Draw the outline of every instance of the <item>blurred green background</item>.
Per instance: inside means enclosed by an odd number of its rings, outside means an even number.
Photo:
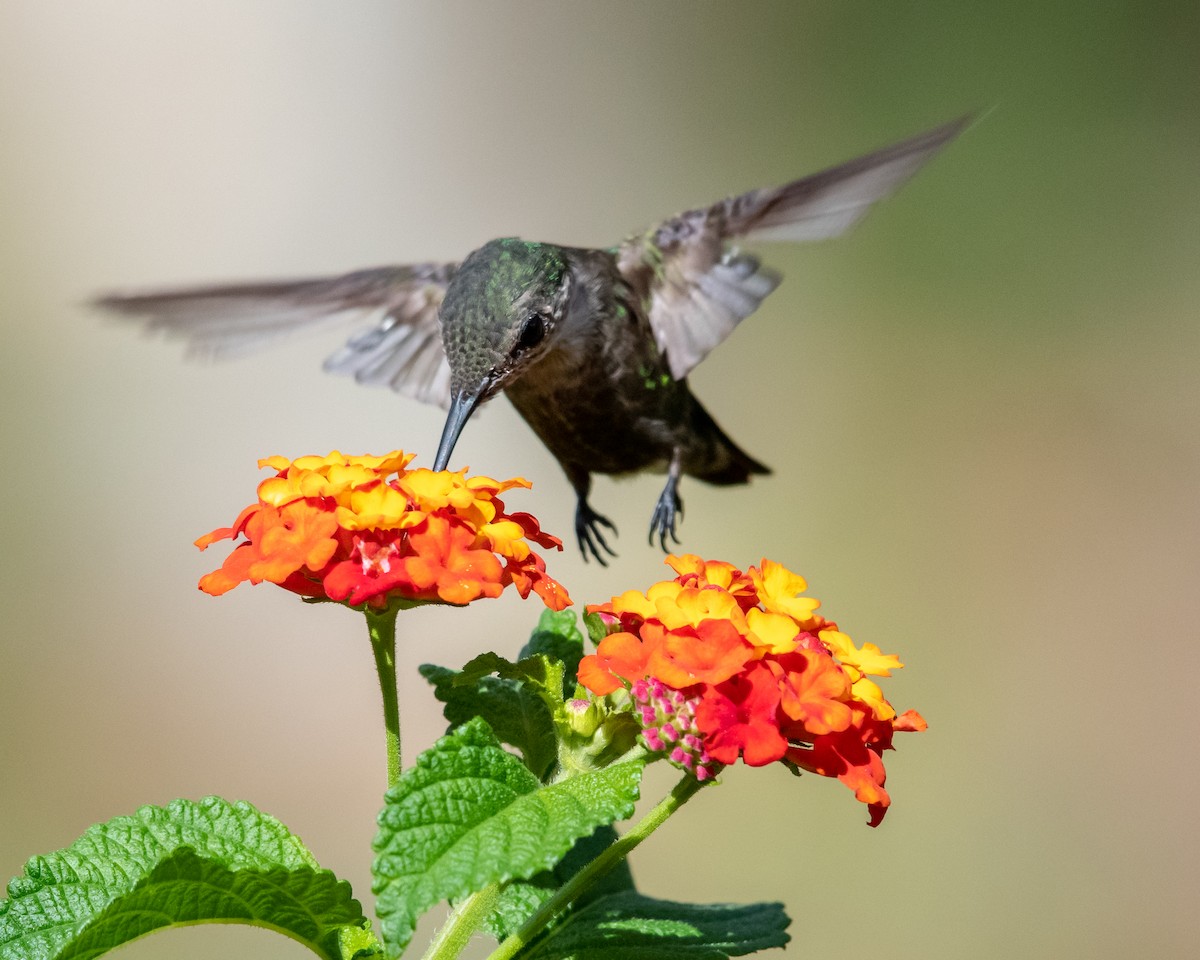
[[[686,549],[746,565],[769,555],[804,573],[825,611],[855,638],[900,653],[907,666],[886,689],[896,706],[920,708],[931,726],[887,758],[894,808],[878,832],[840,784],[774,769],[732,771],[637,853],[634,872],[648,894],[700,901],[784,899],[798,957],[1102,958],[1190,956],[1200,935],[1195,814],[1198,561],[1200,210],[1196,3],[552,3],[462,4],[19,0],[0,6],[0,305],[5,509],[0,574],[0,873],[17,874],[28,856],[69,844],[88,824],[177,796],[245,798],[280,817],[369,902],[369,848],[384,775],[377,693],[362,622],[346,610],[305,607],[277,590],[244,588],[216,601],[194,587],[221,556],[197,554],[191,539],[231,520],[252,495],[260,455],[417,449],[428,463],[441,426],[441,412],[319,373],[333,335],[219,367],[183,363],[178,347],[142,338],[82,305],[102,289],[334,272],[380,263],[455,258],[496,235],[603,246],[683,208],[813,171],[977,109],[987,116],[847,238],[819,245],[763,247],[786,283],[693,377],[694,389],[736,440],[776,471],[743,490],[684,485]],[[426,609],[402,617],[402,700],[409,758],[442,730],[433,702],[412,668],[428,660],[456,666],[485,644],[513,653],[538,611],[509,596],[462,611]],[[531,477],[535,491],[509,500],[566,533],[574,506],[564,479],[505,401],[469,425],[456,457],[482,473]],[[620,562],[602,571],[569,550],[551,563],[579,601],[597,601],[668,574],[642,534],[661,481],[649,476],[617,485],[601,478],[593,502],[621,527]],[[163,933],[124,950],[128,958],[303,957],[303,948],[260,930],[208,928]],[[673,778],[656,770],[646,792],[659,796]]]

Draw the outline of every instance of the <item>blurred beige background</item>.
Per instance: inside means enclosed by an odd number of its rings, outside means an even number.
[[[26,857],[69,844],[88,824],[177,796],[246,798],[280,817],[369,902],[369,847],[384,774],[377,690],[361,621],[343,609],[309,609],[277,590],[244,588],[216,601],[194,587],[224,553],[197,554],[191,539],[232,519],[253,494],[258,456],[410,448],[432,457],[441,413],[319,373],[331,336],[224,366],[185,365],[176,346],[142,338],[81,305],[102,289],[333,272],[381,263],[456,258],[498,234],[602,246],[682,208],[812,171],[976,109],[995,109],[846,240],[762,249],[787,282],[694,376],[694,388],[730,433],[777,472],[743,490],[686,485],[685,548],[745,565],[769,555],[798,570],[850,635],[900,653],[908,666],[887,687],[897,706],[920,708],[932,726],[888,758],[895,807],[877,832],[844,788],[819,778],[737,769],[638,852],[634,871],[646,893],[683,900],[785,900],[797,955],[830,959],[1187,957],[1197,941],[1197,645],[1200,206],[1195,4],[1009,2],[982,12],[962,3],[468,4],[11,0],[0,8],[0,296],[5,511],[0,634],[0,873],[18,874]],[[538,611],[510,596],[460,612],[430,609],[401,618],[407,757],[434,740],[442,726],[413,666],[427,659],[456,666],[485,644],[513,653]],[[556,466],[503,400],[468,427],[457,456],[482,473],[530,476],[535,492],[509,501],[567,533],[573,502]],[[620,563],[601,571],[568,550],[551,567],[584,603],[667,574],[643,534],[661,480],[599,481],[593,503],[621,527]],[[192,928],[135,943],[122,957],[307,956],[300,947],[257,929]]]

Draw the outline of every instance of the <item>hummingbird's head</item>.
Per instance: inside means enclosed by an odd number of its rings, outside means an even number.
[[[433,469],[444,469],[463,426],[474,409],[520,377],[548,351],[565,316],[570,294],[570,271],[561,247],[508,238],[491,241],[469,255],[460,265],[448,285],[440,311],[442,338],[451,373],[451,405]]]

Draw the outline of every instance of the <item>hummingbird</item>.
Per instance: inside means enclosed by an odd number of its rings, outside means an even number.
[[[369,323],[324,361],[324,368],[448,410],[433,469],[445,470],[464,425],[478,407],[503,392],[561,466],[576,495],[575,532],[582,555],[606,566],[616,526],[589,504],[592,474],[666,473],[666,482],[651,514],[649,540],[667,551],[684,513],[678,486],[684,474],[715,485],[743,484],[770,469],[744,451],[722,430],[689,388],[687,374],[774,290],[783,278],[739,244],[767,241],[814,241],[841,234],[894,191],[966,127],[966,116],[896,144],[777,187],[757,189],[682,213],[608,248],[579,248],[512,238],[492,239],[460,261],[387,266],[324,278],[231,284],[101,297],[98,305],[141,321],[146,329],[186,340],[189,354],[217,360],[245,353],[297,331],[349,320]]]

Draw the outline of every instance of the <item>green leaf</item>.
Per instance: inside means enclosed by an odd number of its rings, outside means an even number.
[[[514,663],[495,653],[486,652],[472,659],[459,672],[424,664],[419,671],[434,687],[435,696],[445,704],[444,713],[453,727],[462,725],[477,716],[486,720],[501,741],[519,749],[531,771],[541,779],[546,779],[557,760],[559,743],[554,720],[563,713],[564,697],[563,690],[567,682],[562,661],[539,653]]]
[[[564,670],[562,694],[564,698],[570,696],[574,690],[579,662],[583,655],[583,637],[578,627],[577,619],[573,610],[554,611],[547,609],[542,612],[537,626],[519,655],[522,660],[540,654],[561,662]]]
[[[695,905],[652,899],[630,891],[605,897],[570,915],[563,923],[520,955],[525,960],[718,960],[785,945],[790,939],[785,931],[790,921],[779,903]]]
[[[484,927],[498,940],[502,940],[518,930],[554,892],[599,855],[618,838],[618,834],[611,825],[603,825],[589,836],[581,838],[552,870],[538,873],[527,881],[514,881],[503,888],[495,908]],[[623,858],[616,866],[601,876],[575,901],[574,908],[578,909],[598,898],[615,893],[634,890],[634,884],[628,861]]]
[[[598,646],[605,637],[609,635],[610,631],[608,627],[596,612],[586,612],[583,617],[585,626],[590,640],[592,641],[593,645]]]
[[[477,716],[486,720],[500,740],[516,748],[539,779],[547,779],[558,758],[558,740],[555,722],[562,717],[564,700],[575,692],[576,672],[584,647],[574,612],[545,610],[516,664],[492,652],[479,655],[458,671],[428,664],[420,666],[420,673],[434,688],[435,697],[444,704],[444,713],[452,730]]]
[[[502,749],[485,722],[477,717],[428,749],[388,792],[375,843],[374,886],[385,946],[393,957],[410,941],[417,919],[427,908],[444,899],[459,900],[491,883],[527,878],[555,866],[577,839],[632,813],[642,772],[642,762],[623,763],[545,787],[517,758]]]
[[[519,929],[553,893],[557,886],[550,874],[540,874],[527,882],[516,881],[505,885],[502,889],[492,912],[482,925],[482,929],[498,941],[502,941]]]
[[[551,710],[556,710],[564,701],[563,687],[565,683],[564,666],[562,662],[545,654],[536,654],[522,659],[514,663],[494,653],[486,652],[474,658],[464,666],[459,684],[469,684],[480,678],[494,673],[502,679],[517,681],[542,698]]]
[[[527,766],[540,779],[546,775],[557,759],[557,742],[553,716],[543,697],[520,681],[487,675],[467,676],[462,672],[431,665],[424,665],[419,668],[423,677],[433,685],[435,697],[444,704],[444,714],[453,730],[478,716],[487,721],[501,741],[509,744],[521,752]]]
[[[276,929],[330,960],[348,960],[378,952],[367,922],[348,885],[318,867],[309,850],[279,822],[244,803],[231,804],[217,797],[196,802],[177,800],[165,807],[142,807],[136,814],[93,826],[69,848],[28,861],[24,876],[10,881],[7,901],[0,901],[0,960],[86,960],[160,928],[203,922],[240,922]]]

